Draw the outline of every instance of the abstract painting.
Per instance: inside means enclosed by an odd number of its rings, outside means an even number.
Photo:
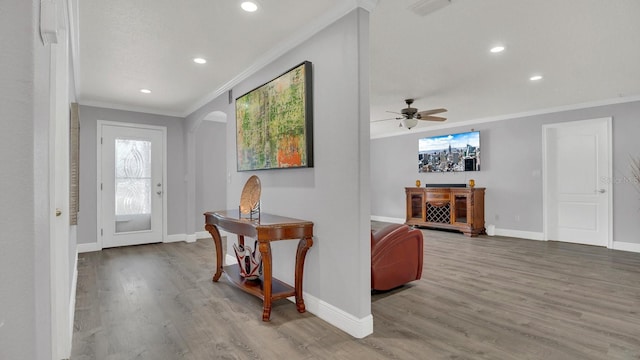
[[[313,138],[312,75],[312,63],[305,61],[281,75],[265,84],[252,90],[236,99],[236,131],[237,153],[237,171],[244,171],[290,168],[313,167]]]

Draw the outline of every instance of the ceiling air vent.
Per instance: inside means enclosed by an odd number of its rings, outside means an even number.
[[[421,0],[408,7],[409,10],[420,16],[425,16],[430,14],[450,4],[452,0]]]

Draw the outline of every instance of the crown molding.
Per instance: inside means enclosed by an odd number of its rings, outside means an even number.
[[[409,135],[417,133],[428,132],[459,127],[471,126],[481,124],[520,118],[547,114],[566,111],[577,110],[595,107],[610,105],[640,101],[640,95],[633,95],[635,96],[620,97],[589,102],[572,104],[535,110],[509,114],[500,115],[464,121],[455,122],[423,128],[414,128],[410,131],[396,132],[389,134],[383,134],[375,136],[371,136],[371,139],[375,139],[399,136]]]
[[[290,37],[279,43],[269,51],[255,61],[253,64],[216,90],[208,94],[188,108],[186,112],[179,115],[185,118],[231,89],[280,57],[310,38],[317,33],[358,7],[371,11],[377,4],[379,0],[351,0],[342,2],[332,9],[308,24]]]
[[[135,112],[165,116],[176,117],[183,119],[185,118],[181,113],[172,111],[158,110],[160,109],[142,107],[117,104],[105,102],[86,100],[79,100],[78,103],[83,106],[88,106],[118,110],[125,111]]]

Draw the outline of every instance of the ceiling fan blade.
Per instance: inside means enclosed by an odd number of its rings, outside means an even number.
[[[375,120],[371,121],[371,123],[376,122],[386,121],[395,120],[399,120],[403,118],[399,117],[394,117],[396,118],[391,118]]]
[[[398,112],[392,111],[386,111],[386,112],[400,115],[404,115],[403,114]]]
[[[441,108],[437,109],[434,109],[423,111],[418,112],[417,116],[418,115],[423,117],[426,116],[440,113],[448,111],[446,110],[448,109]]]
[[[436,116],[421,116],[416,118],[420,120],[433,121],[445,121],[446,119],[447,118]]]

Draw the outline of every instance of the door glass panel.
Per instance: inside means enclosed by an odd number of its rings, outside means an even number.
[[[151,178],[151,142],[142,140],[116,139],[115,148],[115,229],[115,233],[151,230],[151,193],[152,189]]]
[[[467,196],[465,195],[455,195],[454,200],[455,198],[455,222],[460,223],[467,223]]]
[[[422,201],[423,197],[419,194],[411,194],[411,212],[410,217],[413,218],[422,219]]]

